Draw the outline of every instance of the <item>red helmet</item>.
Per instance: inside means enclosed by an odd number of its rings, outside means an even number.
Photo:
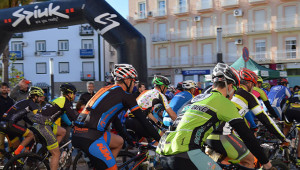
[[[289,83],[287,79],[285,78],[281,78],[279,82],[281,84],[288,84]]]
[[[250,81],[254,83],[255,84],[257,84],[257,80],[258,78],[256,74],[252,71],[246,68],[244,68],[240,70],[239,73],[241,80]]]

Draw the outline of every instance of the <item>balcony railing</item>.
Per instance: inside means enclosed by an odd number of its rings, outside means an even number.
[[[195,38],[201,38],[199,39],[207,37],[212,37],[216,36],[216,31],[214,26],[209,26],[211,27],[205,27],[196,29],[195,32]]]
[[[152,42],[159,42],[170,41],[170,34],[153,34],[152,37]]]
[[[23,56],[23,51],[9,51],[9,58],[12,60],[23,60],[24,59]]]
[[[13,33],[12,38],[23,38],[23,33]]]
[[[250,52],[250,57],[257,62],[261,63],[260,62],[264,63],[265,62],[269,62],[271,61],[271,57],[270,52],[266,52],[267,51],[263,52]]]
[[[276,30],[280,30],[291,29],[291,28],[296,29],[300,29],[300,17],[291,17],[289,18],[282,18],[277,20],[276,23]]]
[[[171,58],[167,57],[160,57],[162,58],[157,58],[151,59],[151,66],[154,67],[167,67],[171,66]]]
[[[179,6],[175,6],[174,10],[174,14],[181,14],[186,13],[190,10],[188,10],[188,5],[177,5]]]
[[[94,49],[80,49],[80,58],[94,58]]]
[[[241,34],[242,32],[242,25],[241,23],[237,23],[237,24],[224,25],[222,28],[223,32],[223,34],[229,36],[227,35],[237,34]]]
[[[224,7],[238,6],[239,4],[239,0],[221,0],[221,6]]]
[[[79,34],[82,36],[90,36],[94,35],[94,29],[91,27],[93,26],[87,25],[83,26],[80,26],[79,29],[80,29]]]
[[[156,17],[163,17],[167,15],[167,10],[164,8],[159,8],[153,11],[153,16]]]
[[[268,0],[249,0],[250,5],[251,4],[258,3],[263,3],[267,1]]]
[[[246,25],[246,32],[250,33],[261,32],[265,31],[269,31],[271,30],[270,25],[272,24],[268,21],[269,22],[257,23],[253,23]]]
[[[147,18],[146,12],[144,11],[139,11],[134,17],[135,20],[143,20]]]
[[[283,50],[281,51],[277,51],[275,54],[275,60],[281,62],[292,62],[296,60],[299,61],[300,59],[300,51],[298,50],[299,51],[295,50]]]
[[[178,41],[182,40],[186,40],[191,39],[191,33],[187,30],[185,31],[179,31],[171,33],[171,40]]]
[[[193,56],[176,56],[178,57],[174,57],[170,58],[172,59],[172,66],[176,67],[177,66],[192,66],[193,64]]]
[[[200,65],[211,64],[215,64],[217,61],[216,56],[215,54],[212,54],[208,55],[202,55],[194,56],[194,65]]]
[[[205,10],[209,10],[213,8],[213,0],[209,0],[205,1],[201,1],[197,2],[196,7],[197,10],[200,11]]]
[[[95,80],[95,72],[93,71],[84,71],[80,72],[81,74],[81,80],[84,81],[91,81]]]

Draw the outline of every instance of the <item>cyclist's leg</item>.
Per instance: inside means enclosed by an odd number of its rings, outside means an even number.
[[[34,137],[34,134],[28,129],[26,129],[26,130],[22,136],[25,137],[24,139],[17,148],[14,152],[16,155],[20,154],[23,149],[29,144]]]
[[[110,148],[112,153],[115,159],[122,148],[124,141],[122,137],[118,135],[112,133],[106,132],[104,134],[104,140],[106,137],[106,143],[109,143],[109,148]]]
[[[290,108],[290,106],[285,112],[284,116],[284,120],[285,122],[283,132],[285,136],[288,134],[292,125],[293,120],[292,116],[293,114]]]
[[[232,134],[230,135],[222,135],[213,134],[209,135],[206,141],[206,143],[216,151],[229,158],[230,159],[236,160],[240,160],[240,164],[246,167],[250,168],[254,168],[254,158],[253,156],[242,141],[242,140]]]
[[[60,143],[66,134],[66,129],[65,129],[60,126],[54,125],[53,128],[53,132],[56,136],[57,142]]]

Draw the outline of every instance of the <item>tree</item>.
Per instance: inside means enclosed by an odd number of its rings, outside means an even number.
[[[9,81],[8,76],[9,58],[9,47],[8,44],[3,52],[2,57],[2,81],[8,83]],[[34,0],[1,0],[0,3],[0,9],[15,7],[21,5],[26,5],[33,1]]]

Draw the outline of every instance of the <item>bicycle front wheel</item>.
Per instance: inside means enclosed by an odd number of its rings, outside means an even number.
[[[81,151],[80,150],[74,159],[73,164],[73,170],[86,170],[93,169],[90,161],[88,157]]]
[[[4,167],[4,170],[50,170],[50,168],[48,162],[38,155],[34,153],[28,152],[30,153],[22,153],[13,157],[14,158],[10,159]]]

